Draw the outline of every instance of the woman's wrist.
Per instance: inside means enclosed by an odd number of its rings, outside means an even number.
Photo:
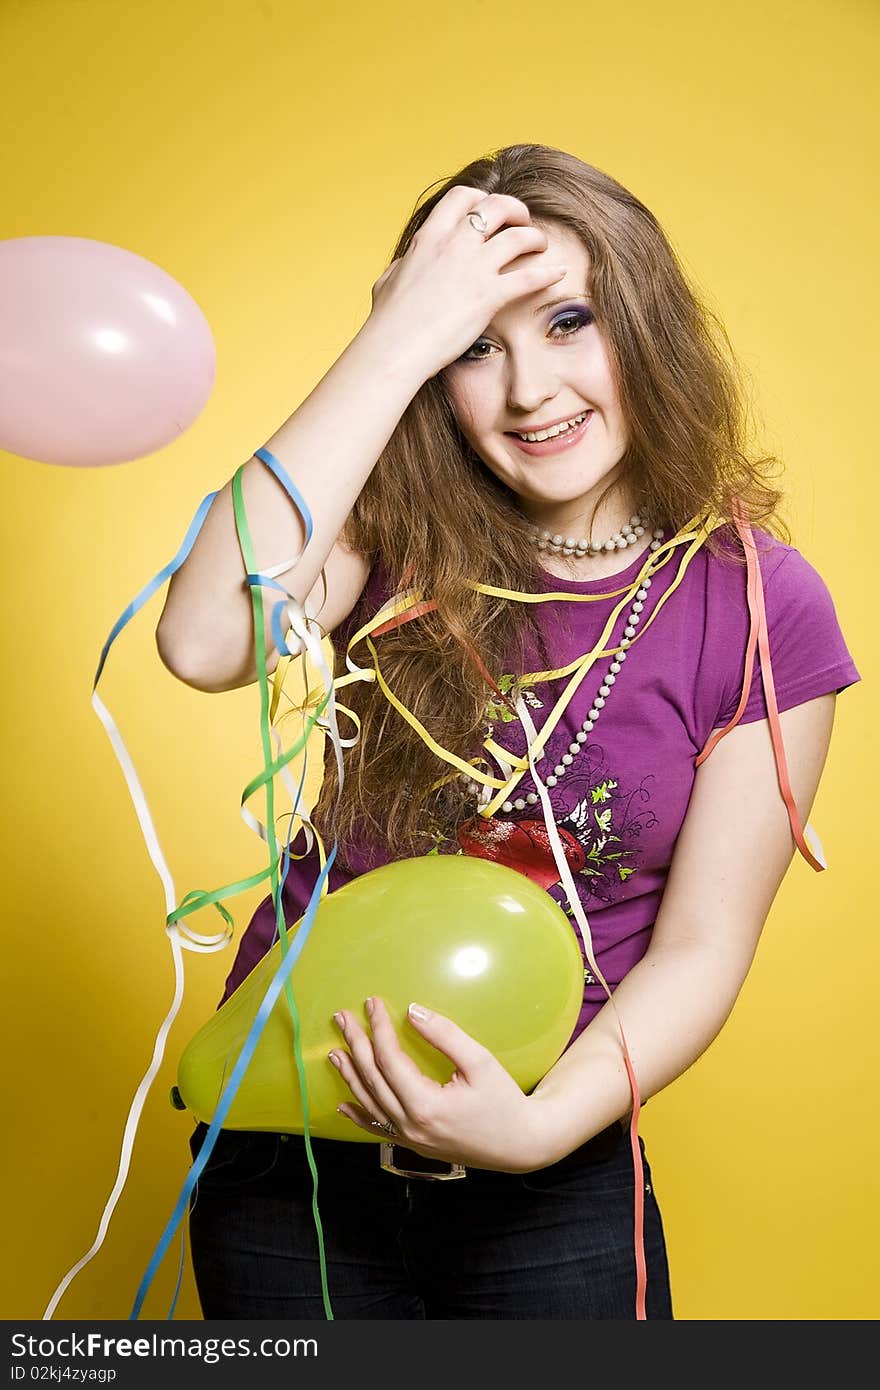
[[[415,337],[411,328],[408,332],[400,328],[389,315],[374,311],[365,321],[356,334],[353,343],[363,343],[367,345],[371,367],[374,375],[404,384],[411,398],[439,369],[430,341],[423,342]]]

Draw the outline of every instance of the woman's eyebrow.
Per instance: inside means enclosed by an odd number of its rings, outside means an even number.
[[[531,311],[531,315],[534,319],[547,310],[561,303],[576,301],[581,299],[588,300],[590,296],[585,292],[579,294],[577,293],[567,294],[539,306]],[[492,326],[491,323],[485,331],[487,332],[491,330]]]
[[[582,299],[587,299],[589,296],[585,292],[578,294],[571,294],[562,296],[540,306],[532,311],[534,317],[536,317],[547,309],[568,301]]]

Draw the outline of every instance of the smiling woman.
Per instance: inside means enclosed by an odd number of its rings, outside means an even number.
[[[309,399],[256,457],[291,470],[308,501],[315,529],[295,572],[304,597],[337,544],[362,562],[356,595],[326,595],[339,677],[347,654],[382,677],[345,688],[360,735],[347,749],[341,798],[335,748],[329,747],[313,823],[326,844],[339,841],[328,891],[395,859],[435,852],[489,857],[533,879],[571,919],[584,961],[584,1004],[563,1054],[528,1096],[487,1049],[423,998],[405,1023],[454,1062],[447,1086],[428,1080],[408,1057],[379,996],[365,1030],[349,1001],[339,1000],[340,1043],[327,1060],[348,1084],[351,1129],[395,1141],[395,1163],[381,1170],[369,1144],[316,1140],[328,1273],[337,1318],[672,1318],[672,1297],[658,1196],[637,1127],[640,1105],[690,1066],[722,1028],[748,970],[763,924],[796,846],[814,870],[825,866],[803,833],[829,747],[836,693],[859,681],[824,580],[789,540],[765,469],[776,460],[749,455],[737,372],[651,211],[607,174],[546,145],[515,145],[469,164],[415,211],[374,289],[370,322]],[[191,1214],[193,1262],[205,1317],[319,1317],[323,1306],[308,1157],[301,1136],[232,1134],[208,1161]],[[288,924],[302,917],[323,862],[319,846],[300,830],[281,897]],[[227,999],[272,946],[277,915],[271,896],[256,909],[225,987]],[[364,405],[363,430],[334,439],[336,468],[325,485],[305,465],[330,422]],[[216,602],[207,548],[193,547],[188,593],[196,604]],[[439,1183],[403,1174],[425,1164],[448,1178],[457,1162],[464,1180]],[[255,525],[269,524],[270,496],[254,494]]]
[[[516,497],[516,507],[540,529],[564,538],[593,530],[612,531],[635,510],[637,500],[621,475],[628,434],[613,365],[613,353],[586,293],[577,290],[590,281],[590,259],[581,238],[564,225],[534,217],[547,236],[547,254],[567,265],[561,289],[571,286],[569,293],[535,306],[515,301],[502,311],[472,348],[442,372],[442,382],[464,439],[486,467]],[[549,460],[538,473],[525,462],[531,457]],[[596,553],[606,542],[586,542],[581,553]]]

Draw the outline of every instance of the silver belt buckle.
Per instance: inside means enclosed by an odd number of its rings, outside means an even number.
[[[438,1160],[425,1159],[402,1146],[382,1141],[380,1145],[379,1161],[381,1169],[399,1176],[434,1181],[445,1181],[467,1177],[465,1165],[453,1162],[446,1163],[447,1171],[434,1171],[412,1167],[401,1166],[395,1160],[395,1149],[408,1154],[411,1160],[427,1163],[438,1162]]]

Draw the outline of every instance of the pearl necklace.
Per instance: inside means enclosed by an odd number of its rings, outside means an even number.
[[[531,539],[535,541],[539,550],[548,550],[555,554],[583,556],[587,554],[596,555],[633,545],[640,539],[649,523],[647,518],[637,512],[630,519],[621,529],[605,542],[591,542],[586,538],[563,537],[561,533],[552,534],[546,529],[542,530],[533,525],[529,528]]]
[[[588,714],[574,740],[546,780],[546,787],[553,788],[564,777],[595,726],[615,683],[627,654],[626,649],[631,644],[652,581],[649,576],[643,579],[632,604],[619,645],[622,649],[611,662]],[[538,801],[538,793],[532,792],[513,801],[505,801],[501,808],[505,813],[522,810]],[[479,795],[479,805],[487,805],[496,792],[492,787],[482,785],[471,779],[468,783],[468,793]],[[663,528],[654,529],[649,551],[654,552],[661,546],[665,533]],[[631,519],[633,525],[638,524],[640,532],[644,530],[637,516]],[[625,544],[634,543],[629,539]]]

